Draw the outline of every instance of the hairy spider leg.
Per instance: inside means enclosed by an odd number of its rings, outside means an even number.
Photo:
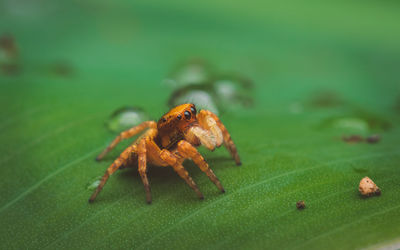
[[[214,173],[209,167],[208,163],[205,160],[197,150],[197,149],[188,142],[184,140],[182,140],[177,144],[177,149],[180,155],[185,158],[191,159],[209,178],[217,187],[220,191],[224,193],[225,191],[222,185],[217,177]]]
[[[147,152],[146,145],[146,138],[144,138],[140,140],[137,151],[138,155],[138,171],[140,175],[145,189],[146,195],[146,200],[149,205],[152,201],[151,192],[149,182],[147,176],[147,159],[146,152]]]
[[[173,154],[164,148],[163,150],[161,150],[159,155],[162,160],[173,168],[176,173],[183,179],[184,179],[187,184],[195,191],[197,195],[200,199],[204,199],[203,195],[196,184],[193,180],[189,175],[189,174],[186,170],[182,165],[183,159],[178,158]]]
[[[235,161],[236,165],[241,165],[241,161],[239,156],[235,145],[232,139],[230,134],[226,128],[220,120],[215,114],[210,111],[206,110],[202,110],[198,113],[197,117],[201,126],[205,126],[206,130],[208,127],[207,122],[207,118],[210,117],[215,120],[215,121],[217,125],[220,129],[223,135],[224,145],[228,150]]]
[[[120,142],[124,139],[127,139],[134,136],[142,131],[147,128],[156,128],[157,126],[156,122],[152,121],[146,121],[138,125],[120,133],[109,145],[102,153],[97,156],[96,160],[100,160],[109,152]]]
[[[103,188],[109,177],[110,176],[120,167],[127,161],[132,153],[136,152],[137,148],[137,146],[136,145],[132,145],[125,149],[120,155],[107,169],[101,180],[99,185],[94,192],[90,198],[89,201],[91,203],[93,202],[98,194]]]

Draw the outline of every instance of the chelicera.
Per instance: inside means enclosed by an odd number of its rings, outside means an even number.
[[[198,187],[185,169],[182,164],[185,159],[191,159],[209,178],[217,187],[221,192],[225,192],[223,187],[219,180],[210,168],[208,164],[196,148],[201,145],[212,151],[223,144],[230,153],[237,165],[242,165],[235,145],[229,133],[218,117],[210,111],[206,110],[202,110],[197,114],[195,104],[182,104],[172,109],[160,118],[159,122],[151,121],[146,121],[119,134],[112,142],[96,159],[100,160],[122,140],[127,139],[147,129],[140,137],[121,153],[119,157],[109,166],[101,180],[99,185],[90,198],[88,202],[93,202],[98,194],[102,189],[110,176],[118,169],[128,166],[137,166],[145,189],[147,202],[151,203],[152,200],[150,187],[147,175],[148,164],[164,167],[172,167],[175,171],[196,193],[200,200],[204,198]]]

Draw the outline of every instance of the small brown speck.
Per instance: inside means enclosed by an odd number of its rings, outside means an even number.
[[[6,64],[1,64],[0,67],[1,72],[5,74],[6,75],[15,75],[19,73],[20,71],[20,66],[18,64],[14,63],[4,63]]]
[[[18,62],[18,48],[15,39],[12,35],[8,34],[4,34],[0,35],[0,73],[2,73],[6,75],[15,75],[19,73],[20,71],[20,66]]]
[[[364,138],[362,136],[358,135],[353,135],[349,136],[343,136],[342,139],[344,142],[351,143],[358,143],[364,141]]]
[[[61,76],[68,77],[66,76],[71,76],[74,72],[74,71],[73,67],[69,64],[65,62],[63,62],[59,61],[61,62],[56,62],[51,65],[51,71],[55,74]]]
[[[7,59],[8,60],[16,60],[18,57],[18,47],[14,37],[12,35],[8,34],[2,34],[0,37],[0,51],[3,52]]]
[[[319,107],[326,108],[339,106],[344,103],[337,93],[327,90],[314,94],[311,99],[311,105],[315,107]]]
[[[305,207],[305,202],[301,200],[297,202],[296,205],[297,209],[301,210],[305,208],[306,206]]]
[[[372,144],[377,143],[379,142],[381,138],[380,137],[379,135],[372,135],[366,138],[366,140],[367,142]]]

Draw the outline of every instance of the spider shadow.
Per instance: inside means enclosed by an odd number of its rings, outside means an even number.
[[[163,190],[171,189],[171,192],[175,192],[178,186],[188,188],[188,190],[182,190],[191,194],[193,192],[171,167],[162,167],[151,165],[148,166],[148,171],[147,175],[152,189],[153,197],[153,201],[160,198],[160,193],[163,193]],[[121,186],[125,190],[135,190],[133,195],[135,199],[144,200],[145,194],[141,178],[137,170],[137,166],[134,165],[129,167],[119,170],[114,174]],[[204,192],[205,196],[220,195],[219,190],[213,190],[211,194],[209,189],[214,189],[214,187],[209,187],[208,185],[215,186],[211,181],[210,183],[205,175],[194,162],[190,160],[186,160],[183,165],[190,175]],[[236,166],[230,157],[219,156],[208,158],[208,162],[211,168],[215,171],[219,167],[223,166],[223,168],[230,167],[231,162],[232,167]],[[189,202],[198,202],[198,200],[194,193],[186,197],[187,196],[180,193],[169,196],[169,199],[173,199],[176,202],[180,202],[184,203]],[[116,198],[115,194],[110,199],[114,201],[120,197],[121,197],[125,194],[118,194]],[[200,183],[202,176],[208,180],[206,181],[202,180]],[[202,188],[205,184],[207,186]]]
[[[211,166],[220,167],[222,164],[224,168],[229,166],[236,166],[235,162],[234,161],[231,157],[227,156],[217,156],[213,157],[210,157],[208,160],[208,162],[211,168]]]
[[[166,167],[162,167],[149,164],[148,169],[147,175],[149,179],[153,180],[156,182],[160,182],[164,181],[168,183],[170,182],[174,182],[181,179],[175,172],[172,167],[168,166]],[[131,182],[133,178],[134,179],[138,179],[141,183],[141,178],[137,170],[137,166],[134,165],[117,171],[120,178],[125,179],[130,179]],[[217,157],[213,157],[208,160],[209,165],[213,170],[219,166],[223,165],[224,168],[229,166],[229,162],[232,162],[232,166],[235,166],[234,161],[229,157],[219,156]],[[195,177],[204,174],[194,162],[190,160],[186,160],[183,165],[188,172],[189,172],[190,176]]]

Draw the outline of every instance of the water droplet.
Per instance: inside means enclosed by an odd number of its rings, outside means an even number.
[[[123,107],[114,112],[106,123],[107,128],[113,132],[114,132],[118,133],[137,125],[145,121],[150,120],[149,116],[145,113],[142,109],[133,107]]]
[[[368,131],[384,131],[390,129],[391,125],[388,121],[378,116],[363,111],[361,112],[355,112],[355,114],[337,117],[333,117],[325,120],[321,123],[321,128],[328,127],[344,130],[347,133],[360,133],[365,135]]]
[[[289,105],[289,111],[294,114],[299,114],[304,112],[304,108],[302,103],[298,102],[294,102]]]
[[[364,120],[359,118],[347,117],[342,117],[344,118],[337,119],[337,120],[333,122],[333,127],[342,129],[351,130],[368,131],[369,125],[368,127],[368,123]]]
[[[101,181],[102,176],[99,176],[89,182],[87,186],[87,189],[90,190],[95,190],[97,188]]]
[[[231,82],[227,80],[218,80],[220,81],[216,81],[215,84],[214,88],[215,88],[217,94],[222,97],[227,99],[231,99],[235,98],[237,93],[237,89],[235,85]]]
[[[253,103],[250,92],[252,88],[252,84],[250,80],[238,74],[215,74],[215,73],[208,64],[201,60],[193,60],[178,67],[170,77],[164,80],[164,84],[172,87],[176,90],[171,94],[168,104],[171,107],[184,103],[193,103],[200,109],[207,109],[217,114],[229,110],[235,109],[238,107],[250,107]]]
[[[193,60],[182,64],[177,67],[168,78],[163,80],[164,84],[173,88],[177,88],[189,85],[206,83],[210,78],[212,74],[211,68],[208,64],[201,60]]]
[[[198,89],[194,88],[194,89],[190,88],[187,88],[180,90],[173,93],[169,101],[169,106],[172,107],[185,103],[191,103],[195,104],[198,110],[202,109],[206,109],[211,111],[218,115],[219,111],[217,106],[211,94],[207,91],[203,89],[198,88]]]
[[[234,76],[228,76],[219,79],[213,82],[213,89],[217,98],[216,99],[222,108],[227,109],[236,109],[239,107],[248,107],[253,104],[253,100],[251,97],[251,93],[252,85],[250,81],[246,79]]]

